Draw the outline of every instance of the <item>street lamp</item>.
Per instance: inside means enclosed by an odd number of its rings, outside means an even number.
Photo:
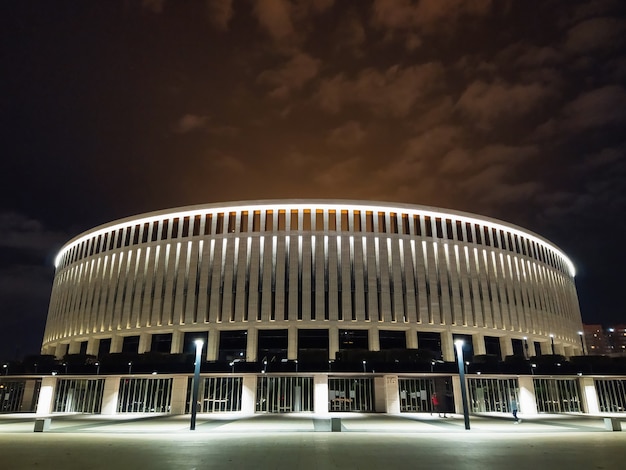
[[[8,375],[9,368],[8,364],[3,364],[4,374],[5,376]]]
[[[201,355],[204,343],[204,340],[198,339],[194,341],[196,347],[195,364],[193,385],[193,389],[191,405],[191,417],[190,430],[195,430],[196,424],[197,406],[199,389],[200,371]]]
[[[551,343],[551,347],[552,355],[555,355],[554,335],[555,334],[550,334]]]
[[[584,335],[583,331],[578,331],[578,334],[580,339],[582,350],[583,355],[586,355],[584,342],[583,335]]]
[[[130,362],[128,362],[128,374],[131,375],[132,373],[132,361]]]
[[[96,370],[96,374],[99,375],[100,371],[100,364],[98,360],[96,363],[95,361]]]
[[[366,370],[366,365],[367,363],[364,359],[362,362],[363,367],[363,371],[365,374]]]
[[[468,430],[470,429],[469,413],[467,399],[467,394],[465,376],[465,368],[463,356],[463,348],[464,340],[456,340],[454,343],[456,348],[457,356],[457,361],[460,378],[461,386],[462,403],[464,418],[465,429]]]

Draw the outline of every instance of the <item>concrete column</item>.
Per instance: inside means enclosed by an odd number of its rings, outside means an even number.
[[[247,331],[247,341],[246,360],[249,362],[253,362],[257,361],[258,337],[258,329],[253,327],[249,327]]]
[[[441,344],[443,360],[450,362],[454,362],[455,360],[454,349],[453,336],[450,331],[442,331],[441,334]]]
[[[532,357],[536,356],[535,346],[533,341],[529,339],[525,339],[527,340],[524,340],[524,350],[526,355],[527,353],[527,359],[529,359]],[[528,345],[528,349],[526,349],[526,345]]]
[[[454,403],[455,413],[463,415],[463,406],[462,397],[460,375],[452,375],[452,383]],[[469,389],[468,394],[469,396]]]
[[[400,399],[398,387],[398,377],[394,375],[384,375],[385,385],[385,396],[386,402],[384,412],[391,414],[400,414]]]
[[[33,402],[34,400],[36,380],[32,379],[27,379],[26,381],[22,399],[20,407],[20,412],[31,412],[35,411],[35,406],[37,405]]]
[[[86,349],[86,354],[90,355],[97,356],[98,354],[100,339],[98,338],[93,338],[88,341],[87,351]]]
[[[375,398],[374,407],[375,412],[385,412],[387,403],[386,390],[386,384],[384,376],[377,376],[373,378],[374,386],[374,400]]]
[[[329,328],[329,359],[332,360],[336,359],[336,354],[339,350],[339,331],[337,327],[334,326]]]
[[[51,413],[54,399],[55,391],[57,384],[57,377],[43,377],[42,379],[38,402],[36,412],[37,415],[46,415]]]
[[[256,397],[257,383],[258,377],[255,375],[246,375],[243,377],[242,388],[242,400],[241,413],[247,415],[254,415],[256,408]]]
[[[101,412],[102,415],[113,415],[117,413],[117,406],[119,393],[120,381],[120,376],[107,376],[105,379]]]
[[[320,414],[329,414],[329,396],[328,379],[328,375],[324,374],[314,374],[314,413],[319,415]]]
[[[368,329],[368,340],[369,350],[372,351],[380,351],[380,347],[379,334],[378,330],[376,327],[372,327]]]
[[[188,376],[174,376],[172,382],[171,407],[171,414],[185,414],[188,380]],[[200,381],[202,382],[203,378],[201,376]]]
[[[544,341],[540,343],[541,345],[541,351],[542,355],[551,355],[552,353],[551,343],[549,339],[548,341]]]
[[[506,356],[510,356],[513,355],[513,348],[512,341],[510,337],[500,337],[499,340],[500,341],[501,357],[502,360],[506,358]]]
[[[555,353],[561,355],[566,356],[566,354],[564,346],[562,343],[556,343],[555,341]]]
[[[287,352],[289,360],[296,360],[298,357],[298,346],[297,327],[291,325],[288,329],[288,350]]]
[[[122,351],[123,341],[123,337],[119,335],[113,335],[111,339],[111,342],[110,353],[118,353]]]
[[[81,342],[77,341],[71,341],[68,348],[67,353],[70,354],[79,354],[80,352]]]
[[[219,338],[219,330],[210,330],[208,334],[207,349],[207,355],[206,357],[207,361],[213,361],[217,360],[218,356]]]
[[[179,354],[183,352],[184,340],[184,332],[178,331],[172,331],[172,339],[171,343],[170,354]]]
[[[151,341],[152,335],[148,333],[141,333],[140,335],[138,349],[138,353],[141,354],[148,352],[151,350]]]
[[[412,329],[406,331],[406,343],[407,349],[418,349],[419,347],[418,342],[417,331]]]
[[[538,414],[536,401],[534,384],[532,376],[518,376],[519,394],[519,412],[528,415],[534,415]]]
[[[473,345],[474,355],[486,355],[486,349],[484,335],[483,333],[473,333],[472,336],[472,341]]]
[[[64,343],[59,343],[56,348],[55,352],[55,356],[57,359],[61,359],[67,354],[69,345]]]
[[[599,406],[599,402],[593,378],[587,377],[579,377],[580,390],[582,391],[582,398],[583,412],[589,414],[596,414],[600,412]]]

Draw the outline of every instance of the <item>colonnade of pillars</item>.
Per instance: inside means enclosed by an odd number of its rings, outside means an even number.
[[[569,356],[583,354],[581,345],[565,345],[557,338],[533,337],[515,338],[523,343],[525,354],[529,357],[537,355],[558,354]],[[485,336],[491,336],[484,332],[460,331],[452,331],[448,329],[441,331],[433,330],[427,332],[440,334],[441,350],[444,361],[454,361],[454,334],[462,334],[472,337],[472,344],[476,355],[486,354],[487,349],[485,341]],[[298,327],[290,325],[282,327],[277,322],[272,328],[287,330],[288,343],[287,354],[290,360],[298,359]],[[247,339],[246,354],[246,360],[252,362],[257,360],[258,334],[259,328],[252,327],[245,330]],[[216,361],[219,355],[220,330],[209,330],[205,361]],[[344,327],[328,327],[328,339],[329,359],[333,360],[340,347],[339,331],[344,328],[352,329],[349,324]],[[53,353],[58,358],[62,358],[66,354],[77,354],[81,352],[82,341],[73,341],[69,343],[59,343],[53,351],[44,351],[44,353]],[[172,334],[170,353],[174,354],[183,353],[184,338],[185,334],[190,332],[175,330]],[[139,336],[139,343],[137,353],[141,354],[151,351],[152,333],[140,332],[135,336]],[[380,351],[379,327],[368,328],[368,342],[370,351]],[[508,335],[499,337],[500,349],[502,358],[513,354],[513,338]],[[406,349],[419,349],[418,332],[417,328],[405,330]],[[122,352],[124,335],[112,335],[109,353],[117,353]],[[98,355],[101,338],[90,338],[87,342],[86,354]],[[197,331],[202,334],[207,331]],[[495,332],[489,332],[495,336]]]
[[[353,377],[369,377],[373,378],[374,396],[374,412],[397,414],[401,413],[401,402],[398,375],[389,374],[381,375],[366,374]],[[104,386],[101,410],[102,415],[113,415],[117,413],[121,381],[129,376],[113,375],[82,377],[92,379],[104,379]],[[172,378],[169,414],[185,414],[187,407],[188,387],[191,382],[188,375],[159,376],[159,378]],[[65,378],[58,376],[47,376],[42,379],[36,411],[37,415],[47,415],[53,412],[56,389],[60,380]],[[538,413],[533,376],[518,376],[519,410],[526,415],[534,415]],[[242,380],[241,408],[237,413],[244,415],[250,415],[255,413],[257,397],[257,382],[260,376],[256,374],[244,374],[239,376]],[[593,414],[601,412],[593,377],[576,377],[580,391],[581,409],[583,413]],[[328,414],[329,413],[329,374],[313,374],[314,414]],[[451,379],[455,412],[462,415],[461,383],[458,375],[445,376]],[[404,376],[400,378],[431,378],[442,377],[435,375],[422,375]],[[149,378],[152,376],[131,376],[135,378]],[[467,375],[468,379],[482,377]],[[337,374],[330,377],[342,377]],[[508,377],[499,375],[500,379]]]

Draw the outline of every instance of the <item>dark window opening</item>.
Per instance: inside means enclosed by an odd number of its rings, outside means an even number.
[[[231,361],[236,359],[245,360],[246,356],[247,342],[247,331],[243,330],[235,330],[231,331],[221,331],[220,335],[218,359],[221,361]]]
[[[157,353],[170,353],[171,349],[172,337],[172,333],[166,333],[162,334],[153,334],[151,338],[151,346],[150,351]]]
[[[257,342],[258,346],[257,353],[257,361],[262,363],[266,360],[269,364],[279,362],[283,359],[287,359],[288,337],[288,329],[283,329],[281,330],[259,330]]]
[[[457,343],[455,342],[461,340],[463,341],[462,351],[463,349],[463,357],[466,362],[472,362],[474,354],[473,345],[473,340],[471,335],[453,334],[453,343]],[[455,348],[455,358],[456,356],[456,346]]]
[[[206,351],[207,346],[208,342],[208,332],[185,332],[183,339],[183,353],[188,354],[195,354],[196,347],[194,342],[197,340],[204,340],[204,350]]]
[[[298,329],[298,361],[307,362],[311,363],[327,361],[329,356],[329,332],[325,329]]]
[[[399,349],[406,349],[406,331],[383,330],[379,330],[379,340],[380,350]]]
[[[110,352],[111,342],[111,338],[103,338],[105,339],[100,339],[98,347],[98,358],[102,358],[104,356],[109,354]]]
[[[339,349],[362,349],[367,350],[369,349],[368,332],[367,330],[339,330]]]
[[[138,353],[140,336],[136,335],[137,336],[128,336],[123,338],[122,349],[122,353]]]
[[[500,359],[502,358],[501,351],[500,338],[496,337],[488,336],[484,337],[485,348],[486,354],[496,356]]]
[[[433,357],[438,359],[442,357],[441,338],[440,333],[436,332],[417,332],[418,340],[418,350],[430,351],[432,353]]]

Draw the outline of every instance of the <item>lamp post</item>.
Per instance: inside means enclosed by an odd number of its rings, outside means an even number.
[[[200,373],[201,355],[204,343],[204,341],[200,339],[194,341],[196,348],[195,363],[191,407],[191,417],[190,430],[195,430],[196,424],[197,406],[199,389]]]
[[[4,374],[6,377],[8,374],[9,368],[8,364],[3,364]]]
[[[128,362],[128,374],[131,375],[132,373],[132,362]]]
[[[454,342],[456,348],[457,356],[457,361],[460,378],[461,386],[462,403],[464,418],[465,429],[468,430],[470,429],[469,413],[467,399],[467,395],[465,375],[465,366],[463,356],[463,346],[464,342],[462,340],[458,340]]]
[[[586,355],[585,349],[584,338],[583,339],[584,334],[583,331],[578,331],[578,334],[580,339],[582,350],[582,354],[585,355]]]
[[[96,374],[99,375],[100,371],[100,363],[98,360],[96,363],[95,361],[96,370]]]
[[[552,355],[555,355],[554,335],[555,334],[550,334],[551,343],[551,347]]]
[[[364,374],[366,371],[366,365],[367,363],[364,359],[362,362],[363,370]]]

